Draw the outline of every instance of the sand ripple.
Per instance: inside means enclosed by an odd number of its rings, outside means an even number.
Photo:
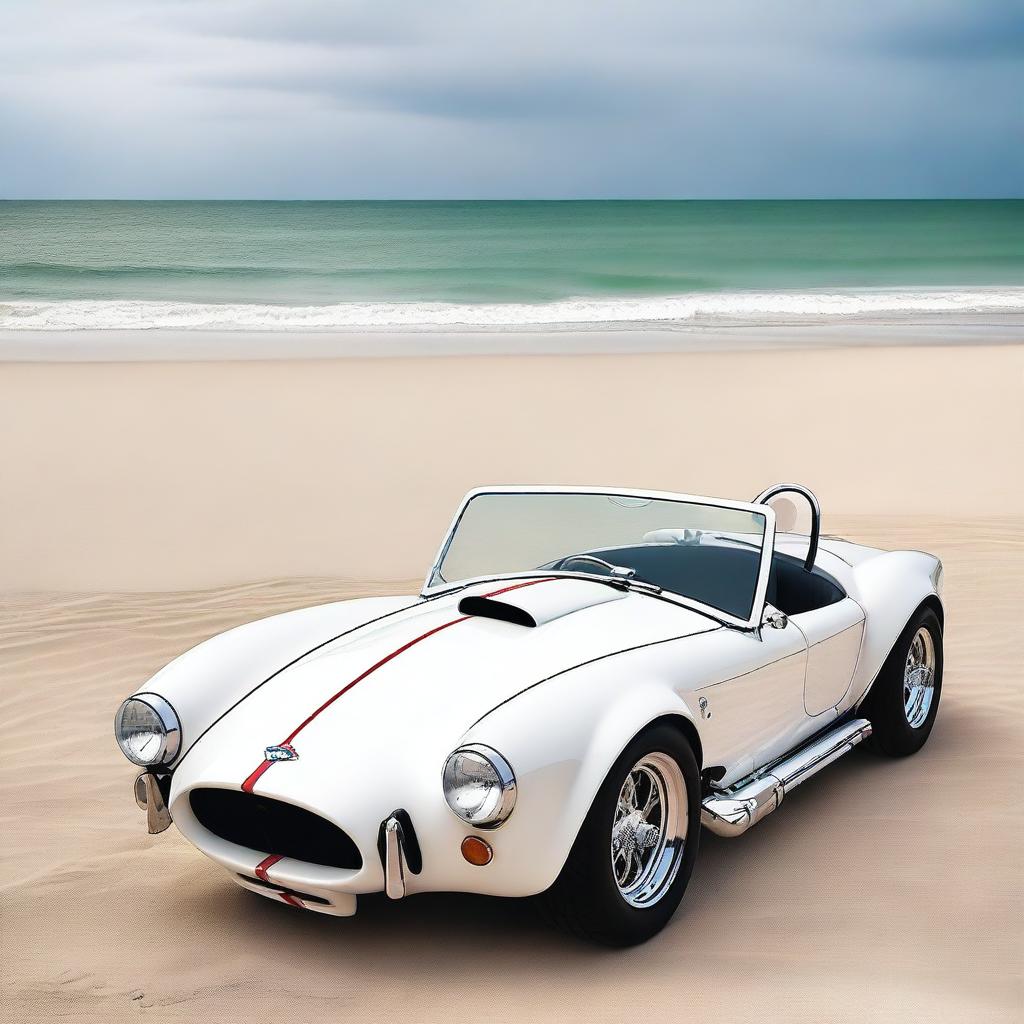
[[[858,753],[796,793],[783,809],[739,841],[707,838],[684,908],[663,936],[640,950],[608,955],[545,931],[522,902],[438,895],[404,901],[364,900],[356,919],[339,921],[300,913],[240,891],[173,831],[149,838],[129,793],[133,773],[111,739],[111,720],[119,700],[174,655],[226,627],[289,608],[365,594],[408,592],[415,584],[380,585],[333,579],[278,580],[197,592],[152,594],[21,594],[0,599],[0,765],[4,1020],[250,1020],[620,1020],[628,1017],[798,1021],[1019,1020],[1021,1003],[1021,649],[1020,601],[1024,566],[1024,518],[955,522],[934,518],[830,517],[829,529],[867,542],[937,551],[945,562],[948,634],[942,711],[931,741],[920,756],[893,764]]]

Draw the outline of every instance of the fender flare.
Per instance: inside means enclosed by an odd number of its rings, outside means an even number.
[[[894,551],[871,559],[856,569],[854,579],[856,586],[850,594],[865,611],[865,630],[859,659],[846,695],[839,708],[841,713],[862,704],[907,625],[925,603],[935,607],[944,626],[945,615],[940,593],[943,570],[939,558],[919,551]]]
[[[657,721],[671,721],[694,746],[699,765],[702,749],[696,714],[681,695],[649,665],[631,661],[624,686],[623,661],[614,657],[579,667],[541,685],[528,689],[477,722],[462,740],[490,745],[508,760],[516,774],[519,790],[516,810],[499,831],[503,856],[516,863],[521,882],[534,894],[547,890],[558,879],[592,804],[611,767],[634,738]],[[539,845],[538,835],[548,838]]]
[[[881,663],[862,694],[855,702],[853,706],[858,712],[866,703],[870,696],[874,685],[900,638],[924,608],[930,608],[935,612],[944,631],[945,618],[943,605],[940,598],[934,593],[925,597],[908,617],[906,621],[891,643]]]

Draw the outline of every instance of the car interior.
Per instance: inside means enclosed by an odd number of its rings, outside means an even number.
[[[761,548],[735,537],[691,529],[660,529],[644,534],[643,543],[572,554],[550,564],[545,568],[608,574],[612,569],[595,565],[593,559],[633,569],[638,578],[748,621],[761,561]],[[797,517],[797,503],[806,501],[811,517],[807,549],[804,558],[773,550],[765,601],[786,615],[797,615],[826,607],[844,599],[847,595],[839,582],[814,564],[820,528],[820,512],[815,495],[800,485],[778,483],[754,499],[757,504],[769,504],[775,513],[777,536],[793,533]]]
[[[605,575],[609,571],[578,558],[584,554],[594,555],[609,563],[634,569],[639,578],[744,619],[750,616],[750,603],[760,564],[760,550],[716,543],[645,543],[571,555],[551,564],[549,568]],[[777,552],[773,555],[766,597],[767,602],[789,616],[827,606],[843,599],[846,593],[833,578],[816,567],[807,571],[802,560],[790,555]]]
[[[816,567],[806,571],[802,560],[790,555],[777,552],[773,555],[766,596],[766,601],[789,616],[822,608],[842,600],[846,595],[842,587],[829,575]]]

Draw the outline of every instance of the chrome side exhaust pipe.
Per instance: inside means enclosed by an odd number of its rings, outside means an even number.
[[[702,824],[718,835],[730,837],[739,835],[778,808],[787,794],[823,768],[845,755],[872,733],[871,723],[865,719],[856,719],[838,727],[733,788],[714,793],[704,798],[701,813]]]

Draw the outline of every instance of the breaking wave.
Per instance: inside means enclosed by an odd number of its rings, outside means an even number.
[[[902,320],[916,315],[1008,313],[1024,313],[1024,288],[916,289],[715,292],[643,297],[587,297],[537,303],[350,302],[325,305],[240,304],[126,300],[0,301],[0,330],[50,331],[104,330],[320,331],[375,328],[502,328],[616,324],[681,323],[695,325],[895,319]]]

